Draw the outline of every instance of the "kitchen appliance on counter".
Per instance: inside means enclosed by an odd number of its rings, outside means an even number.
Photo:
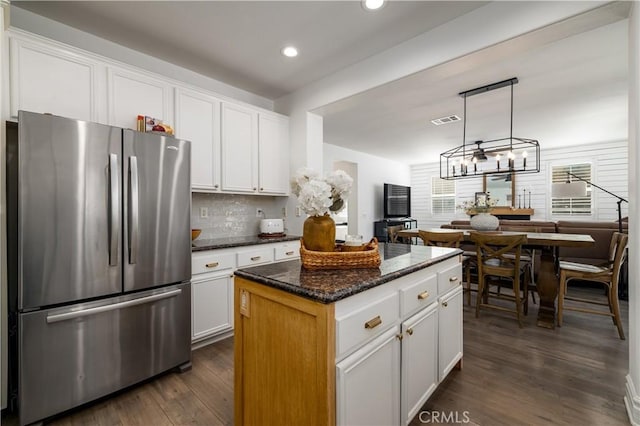
[[[284,224],[283,219],[261,219],[260,222],[260,232],[259,236],[263,238],[275,237],[279,237],[284,236]]]
[[[10,408],[19,410],[20,424],[32,423],[93,400],[178,366],[190,367],[191,272],[190,207],[190,143],[174,138],[48,115],[19,111],[18,123],[7,122],[7,188],[10,367]]]

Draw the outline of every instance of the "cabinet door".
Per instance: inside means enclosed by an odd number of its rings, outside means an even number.
[[[136,129],[138,115],[148,116],[173,124],[170,105],[170,99],[171,93],[169,84],[150,75],[135,72],[117,68],[109,68],[107,73],[108,77],[108,124],[125,128]]]
[[[221,141],[222,149],[222,190],[232,192],[257,193],[257,112],[251,109],[232,104],[222,103]]]
[[[438,332],[439,362],[439,379],[441,382],[462,357],[463,353],[463,288],[459,286],[439,299],[439,328]]]
[[[411,317],[402,324],[403,339],[402,344],[402,414],[403,424],[409,424],[419,411],[428,398],[436,388],[438,383],[438,304],[434,301],[431,305]]]
[[[337,412],[337,425],[393,425],[398,424],[400,417],[400,343],[398,339],[398,328],[394,327],[377,338],[336,365],[336,390]]]
[[[280,194],[284,195],[288,194],[289,188],[289,120],[283,117],[260,114],[259,119],[259,192],[267,194]]]
[[[176,137],[191,141],[191,184],[193,190],[203,190],[207,192],[220,191],[220,101],[213,97],[193,91],[179,88],[176,92],[176,123],[175,127]]]
[[[229,269],[228,273],[197,279],[192,281],[192,341],[196,341],[233,328],[233,278],[232,271]]]
[[[52,114],[70,118],[98,122],[97,108],[96,63],[88,59],[57,48],[28,42],[12,38],[10,46],[10,56],[11,70],[10,74],[11,112],[11,117],[17,117],[18,110]]]

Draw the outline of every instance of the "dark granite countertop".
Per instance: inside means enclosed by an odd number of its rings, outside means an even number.
[[[291,235],[287,235],[282,237],[272,238],[261,238],[257,236],[232,237],[211,239],[198,239],[192,242],[192,252],[234,247],[272,243],[300,240],[301,236]]]
[[[237,270],[235,275],[323,303],[331,303],[409,274],[463,253],[460,249],[456,249],[403,244],[380,244],[379,248],[382,262],[379,268],[339,270],[308,270],[303,268],[300,260],[294,260],[260,266],[251,267]]]

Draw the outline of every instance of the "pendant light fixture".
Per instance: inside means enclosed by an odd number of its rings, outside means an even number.
[[[517,173],[536,173],[540,171],[540,149],[538,140],[513,137],[513,86],[518,83],[518,78],[513,78],[458,93],[464,99],[463,126],[463,144],[440,155],[440,177],[447,180],[469,178],[492,174]],[[467,98],[471,96],[502,88],[510,86],[510,122],[509,137],[490,140],[478,140],[467,144],[466,139],[467,105]]]

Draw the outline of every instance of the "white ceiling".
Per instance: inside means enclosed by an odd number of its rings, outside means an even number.
[[[555,41],[531,42],[534,34],[504,43],[318,109],[324,120],[324,142],[411,164],[437,161],[438,153],[462,143],[462,122],[435,127],[430,119],[455,114],[462,117],[463,103],[457,92],[517,76],[521,82],[514,86],[514,136],[537,139],[543,147],[627,139],[627,21],[614,17],[603,21],[608,25],[562,37]],[[385,50],[485,4],[481,2],[393,1],[377,12],[365,12],[358,1],[257,1],[173,2],[11,1],[14,5],[271,99],[276,99],[368,57]],[[508,136],[509,93],[507,88],[467,98],[467,141]],[[278,51],[289,42],[297,45],[302,54],[294,60],[282,57]]]

